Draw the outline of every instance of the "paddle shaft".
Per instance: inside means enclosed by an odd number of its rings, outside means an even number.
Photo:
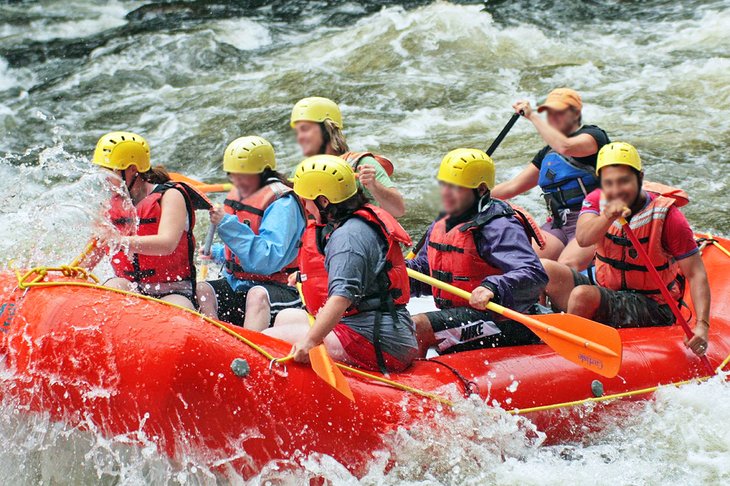
[[[486,151],[487,155],[491,156],[496,150],[518,120],[524,114],[523,110],[518,113],[514,113]],[[413,259],[423,247],[428,234],[427,230],[422,236],[417,243],[406,256],[406,259]]]
[[[649,273],[653,278],[663,297],[669,307],[675,316],[677,321],[684,331],[688,339],[692,338],[694,334],[680,310],[675,299],[672,297],[646,251],[641,244],[628,223],[625,218],[620,218],[619,221],[637,253],[643,261]],[[715,373],[707,357],[702,355],[700,359],[711,374]]]
[[[523,110],[518,113],[514,113],[498,135],[489,147],[486,152],[490,157],[496,150],[509,132],[519,119],[524,114]]]
[[[587,340],[582,337],[543,323],[533,318],[502,306],[493,302],[488,302],[486,309],[522,324],[529,328],[538,330],[549,334],[581,347],[589,348],[599,353],[609,356],[615,357],[618,355],[610,349],[597,343]],[[407,270],[409,277],[450,293],[467,301],[471,299],[471,293],[411,269]]]
[[[208,231],[201,253],[204,256],[211,256],[211,250],[215,234],[217,229],[217,225],[211,224]],[[207,260],[205,260],[201,267],[200,277],[202,280],[206,280],[208,276],[209,264]]]

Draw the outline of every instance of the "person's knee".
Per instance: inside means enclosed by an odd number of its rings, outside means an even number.
[[[585,317],[592,317],[595,313],[600,305],[601,297],[599,289],[595,286],[581,285],[574,288],[570,294],[568,304],[568,312]]]
[[[267,313],[270,308],[268,291],[262,287],[253,287],[248,292],[246,296],[246,312],[267,311]]]
[[[432,332],[432,327],[430,322],[426,314],[415,314],[412,318],[417,334],[421,334],[429,332]]]
[[[274,320],[274,326],[284,326],[297,323],[306,322],[308,319],[307,315],[305,311],[301,309],[290,308],[281,310],[276,316]]]
[[[182,307],[193,310],[195,308],[191,300],[181,295],[175,294],[170,295],[166,296],[161,299],[162,300],[180,307]]]
[[[572,279],[572,271],[568,266],[553,260],[542,258],[541,262],[548,277],[548,289],[557,285],[562,287],[569,281]]]
[[[563,252],[558,259],[558,263],[568,267],[577,271],[580,271],[587,267],[591,260],[591,255],[587,256],[583,253],[579,252]]]
[[[104,286],[111,288],[123,290],[128,291],[135,291],[134,284],[128,280],[118,277],[114,277],[105,282]]]

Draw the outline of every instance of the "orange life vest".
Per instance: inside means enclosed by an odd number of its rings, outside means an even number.
[[[283,197],[296,197],[291,188],[280,182],[276,181],[265,185],[249,197],[241,198],[236,187],[231,190],[224,202],[224,211],[229,214],[236,215],[239,221],[249,226],[255,234],[259,234],[259,229],[265,210],[274,202]],[[296,258],[279,271],[270,275],[264,275],[251,273],[244,270],[239,259],[227,245],[224,249],[226,268],[238,280],[250,280],[262,282],[275,282],[283,284],[287,284],[288,274],[296,270]]]
[[[382,290],[379,295],[364,296],[359,306],[354,306],[347,310],[345,315],[351,315],[368,310],[377,310],[389,303],[383,301],[390,300],[396,305],[406,305],[410,298],[410,283],[400,245],[411,245],[411,239],[399,223],[387,212],[371,204],[367,204],[353,213],[352,217],[360,218],[377,230],[384,238],[388,246],[386,257],[386,270],[382,275]],[[299,258],[300,276],[305,303],[310,313],[316,314],[326,301],[328,296],[328,276],[325,266],[324,248],[330,235],[325,233],[330,227],[310,221],[304,233]]]
[[[614,290],[627,290],[644,294],[660,303],[666,303],[639,255],[626,235],[620,223],[616,221],[611,225],[604,238],[597,244],[596,255],[596,280],[599,285]],[[662,246],[662,237],[665,219],[670,209],[675,203],[674,199],[657,195],[646,207],[631,217],[629,224],[646,251],[672,296],[678,301],[682,298],[683,288],[677,262]]]
[[[473,291],[487,276],[503,274],[502,270],[489,264],[479,254],[475,239],[476,234],[488,223],[497,217],[515,217],[523,227],[529,239],[539,237],[538,241],[542,241],[542,236],[536,224],[529,215],[519,214],[506,202],[493,198],[490,203],[499,205],[499,210],[486,218],[484,210],[471,220],[446,230],[447,215],[436,221],[429,237],[427,254],[430,272],[432,277],[451,284],[468,292]],[[446,308],[469,306],[468,301],[452,295],[433,286],[432,293],[437,307],[441,309]]]
[[[358,167],[364,157],[372,157],[381,165],[390,177],[394,171],[394,165],[390,160],[383,156],[374,154],[370,152],[348,152],[339,156],[348,162],[355,172],[357,172]]]
[[[179,183],[167,183],[159,185],[146,197],[135,206],[137,220],[139,225],[135,235],[141,236],[154,235],[158,234],[160,220],[162,212],[161,207],[161,200],[165,192],[171,189],[179,190],[184,197],[188,214],[188,228],[184,231],[176,248],[170,255],[155,255],[133,254],[129,256],[121,250],[111,257],[111,264],[117,276],[135,282],[148,284],[176,282],[190,280],[195,286],[195,269],[194,260],[195,240],[193,236],[193,230],[195,223],[195,216],[193,204],[187,188]],[[121,212],[114,202],[119,200],[115,197],[110,214],[113,224],[123,233],[128,234],[131,222],[128,214]]]

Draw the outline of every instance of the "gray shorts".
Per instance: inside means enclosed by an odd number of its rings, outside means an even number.
[[[675,317],[668,305],[659,303],[645,295],[630,291],[618,291],[599,286],[589,276],[573,271],[574,286],[587,285],[596,286],[599,290],[601,297],[599,308],[594,316],[595,320],[610,326],[618,328],[631,327],[641,327],[664,326],[675,324]]]
[[[549,233],[557,238],[565,245],[570,241],[575,238],[576,227],[578,218],[580,214],[579,210],[571,210],[567,209],[561,212],[562,218],[562,227],[557,227],[554,220],[551,218],[541,226],[541,231]]]

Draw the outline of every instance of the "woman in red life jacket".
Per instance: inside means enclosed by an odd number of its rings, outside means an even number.
[[[549,282],[546,291],[556,309],[594,319],[614,327],[634,327],[671,325],[675,318],[640,256],[626,235],[618,219],[624,216],[647,252],[673,299],[681,303],[686,279],[689,285],[696,318],[694,337],[686,343],[699,356],[706,353],[709,327],[710,289],[704,265],[692,231],[685,217],[674,204],[675,199],[642,191],[643,173],[640,157],[636,149],[628,143],[617,142],[605,146],[598,155],[597,173],[602,187],[586,197],[577,227],[576,240],[584,247],[596,246],[596,269],[595,280],[556,262],[543,261],[549,276]]]
[[[201,313],[256,331],[266,329],[281,310],[294,307],[300,309],[301,303],[297,290],[287,284],[289,274],[295,271],[299,245],[306,221],[302,205],[292,190],[291,185],[281,173],[277,172],[274,148],[269,142],[258,136],[239,137],[229,144],[224,153],[223,168],[233,185],[222,207],[210,210],[211,224],[216,226],[218,235],[225,244],[214,245],[209,258],[224,265],[223,279],[198,283]]]
[[[390,213],[369,203],[362,190],[357,188],[354,171],[343,159],[329,155],[318,155],[304,160],[295,170],[294,191],[306,201],[311,212],[320,215],[320,223],[311,222],[305,231],[299,256],[300,277],[305,304],[309,313],[317,317],[311,329],[304,311],[290,311],[280,314],[273,327],[263,332],[292,343],[294,359],[299,362],[308,362],[308,351],[323,342],[333,358],[372,370],[401,370],[409,366],[417,352],[413,323],[405,307],[409,300],[410,288],[401,245],[410,245],[410,238]]]
[[[151,168],[149,146],[142,136],[128,132],[112,132],[101,137],[94,152],[93,163],[115,173],[110,179],[119,191],[112,199],[110,211],[111,222],[123,236],[113,235],[99,245],[100,251],[90,257],[84,266],[93,267],[110,248],[117,250],[110,258],[116,277],[106,281],[105,286],[131,291],[158,298],[189,308],[194,308],[195,294],[195,268],[193,260],[195,244],[193,236],[194,210],[187,188],[171,182],[168,173],[161,167]],[[135,211],[124,210],[124,202],[127,197],[131,200]]]
[[[350,152],[343,131],[343,118],[338,105],[330,99],[319,97],[309,97],[301,100],[293,107],[290,124],[295,131],[297,142],[300,146],[305,157],[309,157],[319,154],[337,155],[346,160],[354,171],[359,173],[357,184],[374,204],[383,208],[397,218],[405,215],[405,204],[402,196],[391,179],[393,164],[384,157],[367,152]]]

